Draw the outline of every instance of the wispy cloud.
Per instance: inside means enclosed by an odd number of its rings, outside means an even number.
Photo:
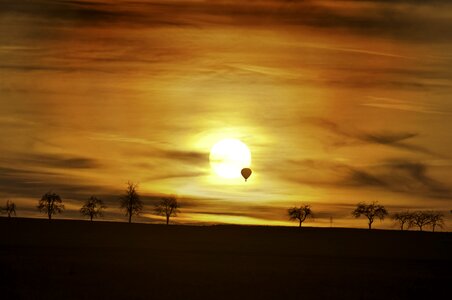
[[[56,154],[34,154],[30,153],[28,154],[23,154],[20,158],[16,159],[16,163],[21,164],[25,164],[29,166],[41,166],[51,168],[74,169],[93,169],[97,168],[101,165],[97,160],[89,158],[68,155]]]
[[[438,155],[424,147],[405,142],[419,136],[419,134],[414,132],[369,132],[348,128],[344,128],[336,123],[325,119],[310,119],[309,122],[334,134],[347,140],[333,143],[337,146],[341,146],[361,144],[377,144],[409,151],[430,155]]]
[[[396,160],[388,160],[376,165],[371,165],[364,167],[358,167],[347,164],[329,161],[306,160],[290,163],[295,163],[299,168],[303,169],[308,176],[303,176],[297,175],[288,177],[287,179],[300,183],[317,186],[333,186],[343,188],[371,188],[385,190],[398,193],[408,194],[414,197],[425,197],[441,199],[452,199],[452,187],[433,178],[429,174],[429,166],[425,163],[406,160],[402,159]],[[316,174],[322,174],[316,178]]]
[[[401,100],[389,98],[381,97],[375,97],[369,96],[368,98],[372,101],[362,103],[361,105],[365,106],[378,108],[383,109],[388,109],[404,111],[420,113],[433,114],[439,114],[448,115],[451,113],[444,111],[436,110],[426,105],[417,104],[412,102]]]
[[[19,168],[10,168],[2,167],[0,175],[0,187],[2,193],[16,197],[23,197],[34,198],[39,197],[44,193],[50,190],[59,191],[66,197],[74,199],[79,199],[81,195],[85,195],[102,191],[99,187],[81,183],[79,178],[72,176],[62,174],[58,172],[41,170],[34,171],[29,169]]]
[[[450,20],[447,13],[450,3],[440,2],[429,6],[417,1],[397,1],[387,2],[369,1],[365,3],[357,1],[349,1],[338,5],[331,1],[256,1],[240,3],[236,1],[170,1],[141,1],[116,3],[110,2],[68,1],[50,2],[37,0],[26,4],[10,0],[3,2],[3,14],[31,16],[46,22],[70,22],[79,26],[93,25],[150,26],[193,26],[219,24],[223,25],[258,26],[270,25],[291,26],[306,26],[324,29],[338,29],[347,30],[364,35],[375,35],[412,40],[436,40],[446,41],[450,33]]]

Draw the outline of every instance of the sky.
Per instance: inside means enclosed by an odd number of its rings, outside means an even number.
[[[92,195],[100,196],[108,206],[103,220],[127,220],[119,209],[119,199],[128,181],[137,183],[146,208],[138,222],[162,222],[151,210],[160,196],[175,195],[181,204],[181,214],[173,221],[186,224],[219,224],[298,225],[287,220],[288,207],[310,204],[315,216],[306,222],[306,226],[329,226],[332,217],[334,226],[367,227],[365,219],[354,220],[351,212],[357,203],[377,201],[391,212],[406,210],[438,210],[446,215],[446,230],[450,230],[452,199],[452,45],[452,2],[439,0],[349,1],[268,0],[236,1],[164,0],[158,1],[30,1],[0,0],[0,201],[14,200],[19,217],[44,217],[35,208],[43,193],[52,190],[63,198],[67,210],[58,218],[81,218],[78,211],[83,202]],[[251,151],[253,173],[249,180],[221,178],[212,171],[209,161],[210,147],[224,138],[240,139]],[[390,219],[375,223],[376,228],[398,228]]]

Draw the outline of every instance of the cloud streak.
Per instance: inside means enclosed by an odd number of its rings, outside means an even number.
[[[388,109],[404,111],[419,113],[434,114],[446,115],[450,115],[450,112],[441,111],[436,109],[431,108],[427,106],[411,103],[410,102],[396,99],[385,98],[379,97],[369,97],[373,102],[367,102],[360,104],[364,106],[379,108],[382,109]]]
[[[322,29],[338,29],[347,30],[362,35],[375,35],[398,39],[448,41],[447,37],[451,34],[451,22],[446,13],[450,7],[450,3],[444,2],[437,2],[429,7],[435,10],[419,8],[430,8],[419,1],[395,1],[387,2],[369,1],[365,3],[354,1],[343,2],[342,5],[332,5],[335,1],[254,1],[250,2],[224,1],[178,1],[174,2],[160,1],[141,1],[116,3],[108,1],[97,2],[73,1],[65,1],[53,2],[36,0],[25,4],[20,2],[10,0],[3,2],[2,15],[10,15],[27,16],[55,23],[62,22],[71,22],[79,26],[110,26],[115,25],[132,26],[205,26],[209,25],[260,26],[276,25],[283,26],[304,26]]]
[[[339,142],[334,142],[335,146],[341,146],[365,144],[371,144],[382,145],[408,151],[423,154],[434,156],[438,155],[424,147],[407,143],[406,141],[419,136],[419,133],[409,132],[379,132],[377,133],[367,132],[360,130],[346,129],[340,126],[335,122],[324,119],[311,119],[310,122],[314,125],[324,129],[343,139],[343,138],[347,139]]]
[[[309,174],[309,176],[289,176],[288,179],[301,184],[306,184],[316,186],[332,186],[342,188],[358,188],[377,189],[406,194],[415,197],[423,197],[441,199],[447,200],[452,199],[452,187],[433,178],[429,174],[429,165],[422,163],[400,159],[398,160],[388,160],[380,164],[366,167],[358,167],[346,164],[328,161],[309,160],[294,162],[303,171],[295,174]],[[322,174],[318,176],[315,174]]]
[[[21,158],[15,161],[31,165],[35,165],[52,168],[71,169],[94,169],[99,168],[100,164],[97,160],[89,158],[58,154],[23,154]]]

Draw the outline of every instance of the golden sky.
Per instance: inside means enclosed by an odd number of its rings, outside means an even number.
[[[366,227],[366,220],[353,220],[350,212],[359,201],[378,201],[392,211],[408,209],[433,209],[448,212],[452,201],[452,4],[448,1],[397,0],[393,1],[277,1],[273,0],[235,1],[28,1],[2,0],[0,14],[0,198],[16,201],[19,216],[40,216],[35,208],[38,199],[49,189],[59,193],[66,203],[66,212],[58,217],[77,218],[80,204],[92,194],[103,198],[109,207],[105,219],[122,220],[118,198],[128,181],[137,182],[146,205],[146,212],[139,220],[143,222],[158,220],[152,213],[152,204],[160,194],[178,195],[182,206],[181,223],[225,223],[287,225],[286,208],[301,204],[311,204],[316,217],[306,225],[328,227],[332,215],[336,226]],[[247,144],[251,151],[253,175],[246,184],[240,179],[222,179],[212,172],[209,162],[209,149],[222,138],[236,138]],[[388,219],[375,227],[396,228]]]

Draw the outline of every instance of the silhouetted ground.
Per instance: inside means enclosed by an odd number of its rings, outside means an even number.
[[[210,299],[434,299],[441,295],[448,295],[452,277],[451,268],[452,233],[408,232],[374,230],[307,228],[228,226],[175,226],[58,220],[14,219],[0,218],[0,298],[5,299]]]

